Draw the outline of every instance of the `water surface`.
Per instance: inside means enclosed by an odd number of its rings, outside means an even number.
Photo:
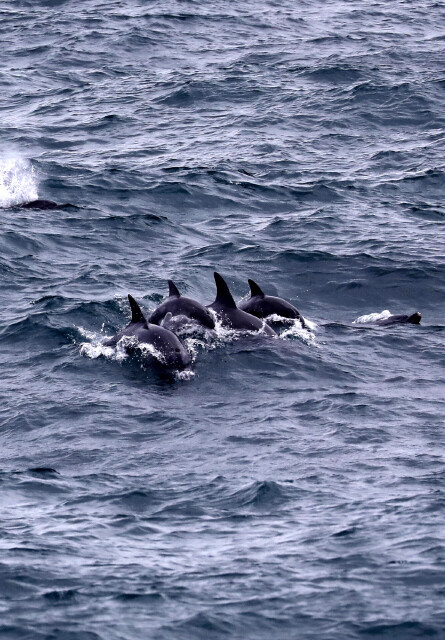
[[[444,9],[436,2],[241,2],[53,0],[5,0],[1,3],[0,318],[1,521],[0,526],[0,639],[59,640],[332,639],[445,637],[443,517],[444,443],[444,238]],[[128,321],[127,293],[134,295],[148,313],[166,296],[168,277],[186,294],[208,304],[214,300],[213,270],[225,275],[237,300],[248,293],[247,278],[254,278],[267,292],[291,300],[315,326],[313,332],[289,331],[278,340],[221,335],[214,341],[194,343],[193,377],[173,380],[102,348],[101,341]],[[353,320],[387,310],[393,313],[423,312],[421,326],[368,327]],[[52,211],[21,210],[17,205],[40,196],[68,205]]]

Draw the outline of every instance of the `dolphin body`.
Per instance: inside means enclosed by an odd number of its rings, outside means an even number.
[[[132,315],[130,323],[119,332],[112,338],[103,343],[106,346],[115,346],[122,337],[136,337],[139,343],[144,344],[152,345],[161,355],[162,360],[159,362],[169,368],[181,370],[187,368],[191,363],[191,359],[190,355],[176,335],[167,329],[147,322],[138,304],[131,295],[127,295],[130,304]]]
[[[172,317],[179,316],[192,320],[201,325],[210,329],[214,329],[215,323],[211,313],[202,305],[198,302],[190,298],[181,295],[174,282],[168,279],[169,289],[169,298],[159,306],[151,315],[148,321],[153,324],[163,326],[162,322],[166,315],[170,312]]]
[[[375,321],[374,324],[381,326],[386,326],[396,324],[402,324],[406,323],[415,324],[420,324],[421,318],[422,317],[420,312],[416,312],[411,315],[395,315],[380,319]]]
[[[168,312],[161,321],[160,326],[165,328],[177,334],[189,325],[190,325],[190,319],[184,315],[180,315],[173,317],[171,312]]]
[[[40,209],[45,210],[56,209],[62,206],[53,201],[42,199],[37,199],[20,205],[20,208],[27,209]]]
[[[214,272],[214,276],[217,289],[216,299],[208,308],[213,310],[221,320],[223,326],[234,329],[253,331],[263,331],[266,335],[275,336],[276,332],[268,325],[264,323],[258,318],[237,307],[232,295],[226,282],[219,273]]]
[[[299,319],[303,327],[306,327],[303,316],[300,313],[293,305],[281,298],[267,295],[265,295],[261,288],[253,280],[249,279],[248,282],[250,287],[251,297],[247,300],[241,301],[238,306],[241,309],[259,318],[266,318],[271,315],[277,315],[285,318],[294,319]]]
[[[174,333],[181,339],[187,335],[196,337],[199,335],[205,337],[201,332],[205,332],[209,329],[198,324],[198,323],[184,315],[172,316],[171,312],[168,312],[164,317],[160,324],[160,326],[165,328]]]

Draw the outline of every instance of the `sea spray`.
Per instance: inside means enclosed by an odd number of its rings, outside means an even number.
[[[38,198],[38,186],[36,172],[29,160],[16,156],[0,156],[0,208],[5,208],[24,203],[34,200]]]

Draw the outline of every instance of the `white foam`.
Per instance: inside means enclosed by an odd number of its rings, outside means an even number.
[[[257,335],[265,334],[266,327],[266,323],[267,322],[263,321],[262,328],[258,330],[242,330],[225,327],[223,326],[220,318],[210,309],[215,320],[215,327],[214,331],[216,336],[216,344],[227,343],[236,341],[242,337],[248,335],[256,336]]]
[[[89,341],[80,343],[80,354],[91,359],[96,359],[102,356],[112,361],[121,362],[129,357],[127,350],[128,347],[138,350],[142,356],[148,354],[157,359],[160,363],[165,364],[165,358],[163,354],[152,345],[145,343],[140,343],[135,336],[125,336],[121,338],[115,346],[107,346],[102,343],[111,337],[100,333],[90,331],[82,327],[76,327],[80,334]],[[188,369],[181,371],[175,371],[175,377],[181,381],[187,381],[192,379],[196,374],[192,371]],[[197,349],[192,343],[191,339],[184,341],[186,348],[191,353],[192,361],[196,359],[197,353]],[[204,342],[196,340],[197,345],[202,347],[206,346]]]
[[[82,327],[77,327],[80,334],[89,340],[80,344],[80,354],[93,359],[103,356],[111,360],[120,361],[125,360],[128,356],[128,347],[138,350],[142,356],[146,355],[150,355],[157,359],[161,363],[165,364],[165,356],[151,344],[141,343],[133,336],[123,336],[118,342],[115,347],[106,345],[105,346],[104,341],[112,337],[90,331]]]
[[[317,330],[318,326],[315,322],[311,321],[306,318],[302,316],[304,323],[309,331],[313,332]]]
[[[285,318],[276,314],[273,314],[266,319],[274,322],[278,322],[288,326],[285,330],[278,334],[277,338],[286,339],[299,339],[309,345],[318,346],[315,339],[314,331],[318,328],[316,323],[303,318],[306,328],[303,328],[300,320]],[[239,339],[244,335],[253,335],[264,334],[267,322],[263,321],[263,328],[258,331],[243,331],[232,329],[222,326],[220,319],[211,308],[210,310],[215,320],[215,330],[216,340],[209,344],[204,345],[207,349],[216,347],[224,343],[233,342]]]
[[[92,359],[96,359],[101,356],[113,359],[115,355],[115,349],[111,347],[108,347],[102,344],[85,342],[80,344],[80,354],[87,357]]]
[[[277,321],[284,322],[290,326],[280,333],[280,339],[298,339],[311,346],[318,346],[314,332],[317,327],[317,324],[304,318],[305,327],[303,327],[301,321],[298,319],[289,319],[274,315],[272,320]]]
[[[213,309],[209,309],[209,310],[213,317],[215,322],[214,335],[216,336],[216,340],[214,342],[214,346],[226,342],[231,342],[235,340],[239,337],[240,333],[239,331],[223,326],[221,318],[216,314]]]
[[[144,343],[140,343],[137,338],[124,336],[117,344],[117,348],[121,347],[125,348],[130,347],[134,348],[138,350],[142,356],[150,355],[157,359],[161,364],[166,364],[166,360],[164,354],[153,346],[152,344]]]
[[[90,331],[82,327],[77,327],[77,329],[82,336],[89,341],[80,343],[80,351],[81,355],[88,357],[92,359],[96,359],[101,356],[105,357],[111,360],[123,361],[127,356],[124,347],[118,343],[115,347],[103,345],[104,340],[111,337],[103,334]]]
[[[0,159],[0,208],[5,208],[32,201],[38,199],[38,183],[36,173],[29,160],[15,156],[2,156]]]
[[[353,324],[370,323],[374,322],[378,320],[382,320],[387,318],[391,316],[390,310],[384,310],[379,313],[377,312],[361,316],[352,322]]]
[[[194,378],[195,376],[195,372],[190,369],[186,369],[181,371],[177,371],[175,375],[178,380],[184,381],[188,381]]]
[[[163,354],[152,345],[145,343],[140,343],[135,336],[124,336],[115,346],[106,346],[103,342],[111,337],[103,334],[103,326],[101,332],[94,332],[81,327],[76,328],[87,341],[80,343],[80,351],[81,355],[94,359],[102,356],[108,359],[120,362],[128,358],[128,347],[138,350],[142,356],[149,354],[164,364],[165,360]],[[267,326],[264,320],[262,329],[255,331],[244,331],[223,327],[221,320],[214,311],[210,310],[215,320],[215,330],[207,330],[203,328],[201,332],[196,333],[188,332],[189,326],[180,337],[194,364],[200,351],[210,351],[229,343],[234,342],[247,335],[261,335]],[[299,339],[309,345],[317,346],[313,331],[318,325],[304,318],[304,321],[308,328],[303,328],[299,319],[284,318],[273,314],[270,319],[288,325],[276,338],[289,339]],[[195,376],[193,371],[188,369],[176,373],[177,380],[189,380]],[[120,304],[124,305],[124,299],[116,298]]]

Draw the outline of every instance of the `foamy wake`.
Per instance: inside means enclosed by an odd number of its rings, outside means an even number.
[[[391,314],[389,310],[384,310],[379,313],[375,312],[370,314],[361,316],[354,320],[353,324],[362,324],[370,323],[388,318]]]
[[[36,173],[29,160],[12,156],[10,157],[0,157],[0,208],[6,208],[34,200],[38,198],[38,183]]]

